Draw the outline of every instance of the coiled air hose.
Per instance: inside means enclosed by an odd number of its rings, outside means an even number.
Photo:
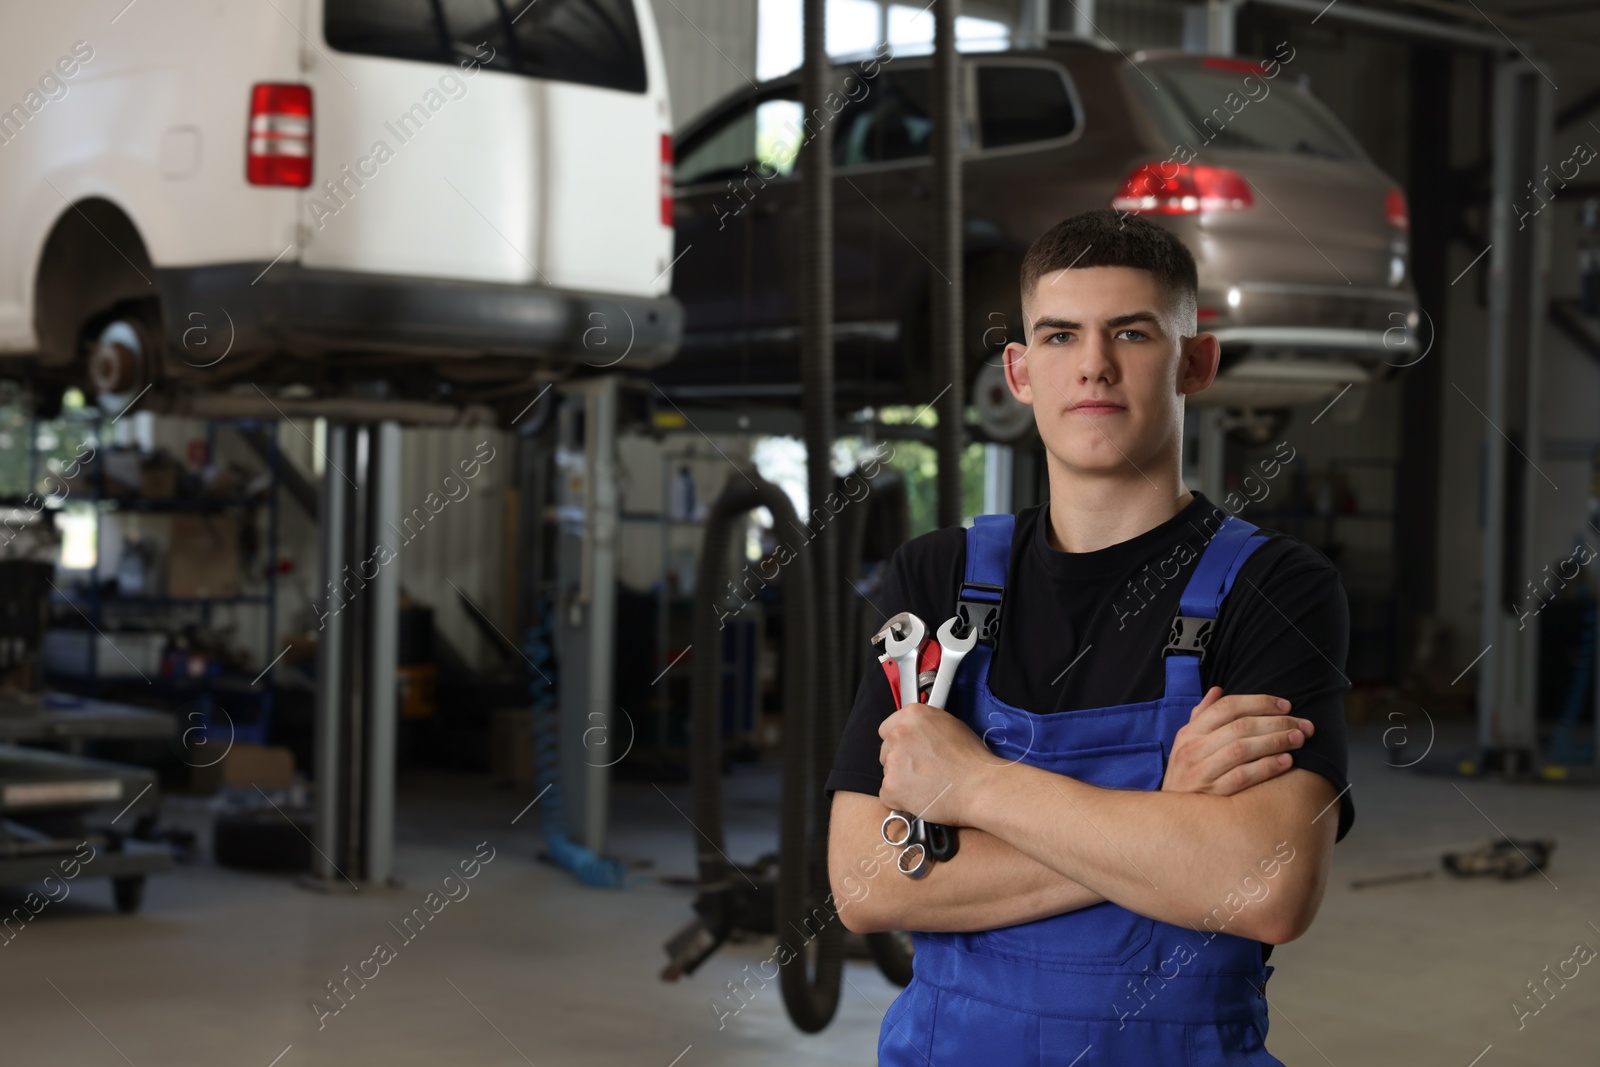
[[[778,952],[781,991],[789,1016],[802,1032],[823,1030],[837,1010],[842,983],[844,926],[825,900],[831,894],[826,861],[828,810],[822,787],[831,762],[837,710],[816,699],[818,669],[812,553],[809,544],[800,544],[787,559],[777,557],[783,572],[784,621],[782,778],[779,858],[774,927],[789,953]],[[727,581],[728,556],[736,523],[749,511],[765,505],[773,516],[776,531],[804,531],[785,491],[743,466],[730,477],[708,515],[696,583],[703,599],[696,609],[691,677],[691,763],[700,889],[696,910],[719,943],[740,919],[743,883],[736,890],[725,851],[720,787],[721,631],[726,613],[718,610],[719,592]],[[795,945],[791,931],[804,939]]]

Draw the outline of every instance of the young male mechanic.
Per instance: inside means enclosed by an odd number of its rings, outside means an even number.
[[[963,661],[945,711],[912,701],[897,711],[886,675],[875,663],[861,682],[831,773],[830,879],[851,931],[913,931],[915,977],[885,1015],[877,1050],[882,1067],[1162,1065],[1280,1064],[1265,1048],[1269,951],[1307,931],[1323,896],[1334,844],[1352,825],[1342,705],[1349,610],[1337,572],[1324,557],[1289,537],[1261,530],[1184,487],[1180,464],[1185,397],[1206,389],[1218,370],[1219,341],[1197,330],[1197,267],[1179,238],[1140,217],[1100,209],[1064,220],[1030,248],[1020,272],[1026,341],[1005,348],[1007,384],[1033,410],[1048,460],[1049,499],[1042,505],[913,538],[890,560],[880,605],[887,614],[911,610],[933,630],[961,609],[988,634]],[[958,828],[958,853],[916,881],[901,875],[879,829],[890,808]]]

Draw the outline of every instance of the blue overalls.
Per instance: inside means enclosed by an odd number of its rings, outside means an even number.
[[[984,932],[914,932],[914,978],[886,1013],[878,1044],[879,1067],[1106,1067],[1211,1067],[1215,1065],[1280,1065],[1264,1046],[1268,1023],[1264,988],[1273,968],[1264,964],[1259,942],[1208,928],[1202,932],[1153,920],[1108,901],[1061,915]],[[1158,790],[1175,735],[1202,698],[1199,665],[1220,606],[1245,559],[1266,540],[1253,525],[1229,515],[1206,546],[1184,591],[1165,656],[1165,696],[1155,701],[1036,715],[998,700],[986,684],[1009,562],[1014,515],[983,515],[967,532],[966,568],[957,608],[983,635],[959,669],[948,704],[1002,759],[1020,761],[1106,788]]]

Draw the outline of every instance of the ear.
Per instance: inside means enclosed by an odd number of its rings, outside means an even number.
[[[1213,333],[1202,332],[1193,337],[1182,339],[1177,386],[1179,394],[1189,395],[1200,392],[1211,385],[1216,375],[1220,359],[1220,344]]]
[[[1011,342],[1006,345],[1002,355],[1007,384],[1016,399],[1020,402],[1031,406],[1033,399],[1028,366],[1026,358],[1027,347],[1017,342]]]

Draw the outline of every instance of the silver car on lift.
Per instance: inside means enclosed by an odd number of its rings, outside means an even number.
[[[1178,233],[1195,254],[1199,272],[1199,326],[1222,340],[1224,364],[1214,385],[1190,403],[1228,407],[1265,436],[1292,408],[1383,377],[1417,358],[1419,313],[1408,269],[1408,213],[1405,194],[1294,75],[1294,50],[1286,44],[1264,62],[1169,51],[1123,55],[1097,42],[1057,41],[1044,48],[964,55],[965,340],[971,394],[986,434],[1001,441],[1031,433],[1031,413],[1010,398],[996,355],[1008,339],[1021,339],[1018,276],[1021,258],[1036,235],[1066,216],[1106,205],[1142,214]],[[797,74],[734,93],[677,137],[674,293],[686,308],[685,334],[678,358],[653,374],[663,388],[684,396],[792,401],[799,393],[800,238],[803,222],[796,157],[804,128]],[[929,256],[933,218],[929,57],[897,56],[886,45],[868,58],[834,68],[842,107],[831,119],[835,175],[837,384],[840,407],[929,401],[937,391],[928,341],[930,291],[940,280]]]

